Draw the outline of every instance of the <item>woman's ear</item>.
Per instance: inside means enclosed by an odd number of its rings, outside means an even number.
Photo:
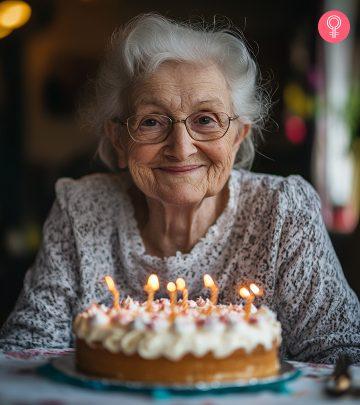
[[[118,158],[118,164],[119,168],[123,169],[127,167],[127,158],[126,147],[125,142],[121,142],[121,131],[120,124],[109,120],[106,122],[104,127],[106,136],[109,140],[115,150],[116,150]]]
[[[235,160],[241,144],[245,138],[250,132],[251,126],[250,124],[240,124],[240,125],[236,133],[233,144],[233,158],[235,162]]]
[[[251,125],[249,124],[242,124],[238,131],[234,140],[234,146],[237,150],[238,149],[240,145],[245,138],[249,133],[251,128]]]

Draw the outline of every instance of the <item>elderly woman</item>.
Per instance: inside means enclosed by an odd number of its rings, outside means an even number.
[[[302,361],[333,362],[339,353],[348,353],[356,363],[360,360],[359,302],[347,283],[322,221],[319,197],[311,186],[299,176],[282,177],[248,172],[254,156],[254,131],[261,129],[267,103],[260,90],[256,65],[239,34],[225,29],[210,29],[176,22],[155,14],[145,14],[136,18],[123,29],[115,32],[97,79],[92,107],[88,107],[88,119],[100,136],[99,155],[112,170],[113,174],[94,174],[78,180],[62,179],[56,183],[56,199],[44,227],[42,246],[34,264],[25,277],[24,286],[15,308],[0,332],[0,346],[4,350],[38,347],[59,348],[72,346],[71,322],[74,316],[93,302],[106,302],[110,297],[101,280],[108,274],[114,278],[122,294],[143,300],[143,287],[150,272],[156,272],[162,281],[185,277],[192,298],[205,294],[202,279],[204,272],[210,273],[220,286],[220,301],[227,303],[240,301],[235,287],[240,281],[253,280],[265,287],[266,294],[260,301],[276,311],[283,328],[282,356]]]

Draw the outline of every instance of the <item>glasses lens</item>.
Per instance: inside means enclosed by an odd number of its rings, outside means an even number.
[[[192,137],[198,140],[211,140],[221,138],[225,134],[228,129],[230,120],[226,113],[204,112],[199,112],[193,114],[188,117],[187,121],[187,125],[189,132],[191,132]]]
[[[131,135],[137,141],[145,143],[161,142],[166,136],[170,128],[171,124],[171,120],[167,117],[162,115],[154,114],[147,115],[139,115],[133,116],[128,119],[128,128]]]

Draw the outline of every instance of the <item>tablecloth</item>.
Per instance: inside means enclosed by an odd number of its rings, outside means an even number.
[[[83,405],[115,405],[145,404],[158,403],[165,405],[198,404],[204,405],[261,404],[303,404],[339,403],[344,404],[349,403],[359,403],[359,400],[346,396],[335,400],[327,397],[323,392],[325,378],[330,375],[333,369],[332,365],[323,365],[308,363],[290,362],[302,371],[302,376],[297,379],[286,384],[286,390],[281,393],[269,391],[263,391],[255,393],[244,393],[228,394],[220,396],[205,394],[200,397],[176,397],[160,400],[152,398],[147,395],[131,393],[96,391],[53,381],[37,373],[37,367],[48,362],[54,357],[70,355],[74,349],[57,350],[39,349],[31,349],[13,352],[0,352],[0,405],[66,405],[70,404]],[[360,367],[351,366],[351,372],[354,380],[358,385],[360,382]]]

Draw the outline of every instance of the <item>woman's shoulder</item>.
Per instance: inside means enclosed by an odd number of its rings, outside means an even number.
[[[291,175],[286,177],[277,175],[261,173],[257,173],[241,169],[234,175],[238,186],[238,199],[243,203],[247,202],[257,205],[268,205],[277,206],[279,209],[293,212],[296,211],[311,211],[318,210],[321,205],[319,196],[311,184],[300,175]]]
[[[55,187],[56,197],[61,207],[68,211],[89,211],[93,212],[94,210],[103,211],[116,204],[120,204],[126,190],[124,178],[120,174],[106,173],[96,173],[76,179],[70,178],[61,178],[57,180]]]

